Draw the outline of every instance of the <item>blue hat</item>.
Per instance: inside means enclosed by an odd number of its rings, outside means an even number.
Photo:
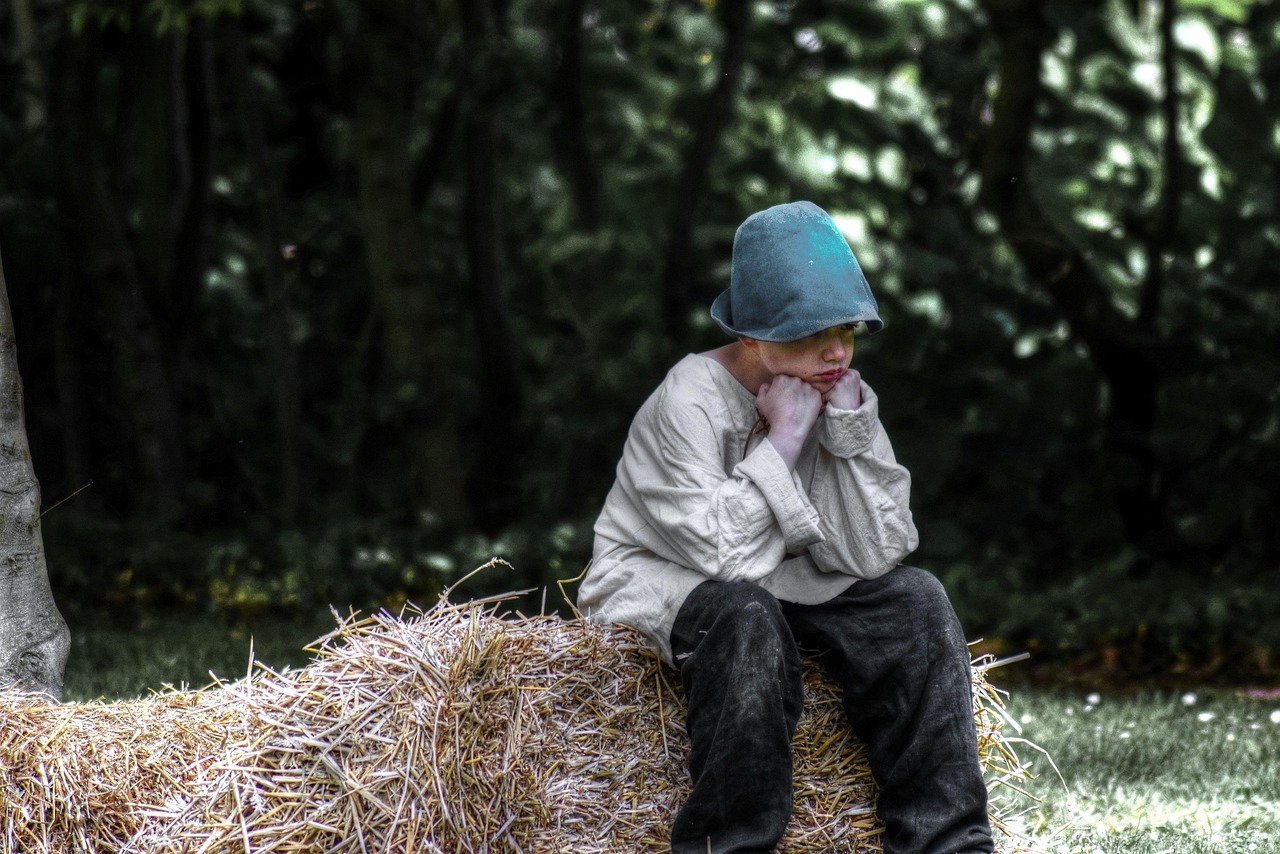
[[[821,208],[807,200],[775,206],[753,214],[744,221],[734,236],[730,287],[716,298],[710,309],[711,316],[728,335],[775,342],[795,341],[834,326],[863,321],[872,334],[883,327],[875,300],[859,264],[832,218]]]

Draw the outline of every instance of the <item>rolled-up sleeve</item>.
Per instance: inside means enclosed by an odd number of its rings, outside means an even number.
[[[895,567],[918,546],[918,535],[909,506],[911,481],[909,471],[897,463],[888,437],[878,417],[878,396],[864,383],[864,400],[858,410],[841,410],[829,406],[822,417],[819,430],[819,455],[809,496],[822,521],[823,540],[808,549],[819,570],[867,579],[877,577]]]

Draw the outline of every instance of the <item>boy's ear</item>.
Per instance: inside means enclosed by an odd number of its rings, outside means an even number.
[[[759,342],[755,339],[744,337],[740,337],[739,341],[745,348],[754,353],[758,353]]]

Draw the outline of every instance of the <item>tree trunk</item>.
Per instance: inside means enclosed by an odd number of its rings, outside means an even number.
[[[433,123],[428,145],[413,167],[411,206],[416,211],[420,211],[429,200],[446,166],[448,154],[452,144],[463,98],[464,83],[459,83],[441,105]]]
[[[218,128],[212,26],[207,18],[198,16],[193,19],[186,35],[185,62],[176,72],[172,147],[177,173],[171,205],[172,255],[169,267],[169,291],[163,306],[170,341],[186,341],[203,297],[213,231],[213,189]]]
[[[74,263],[65,257],[59,271],[55,297],[56,305],[52,334],[53,348],[52,372],[57,400],[58,422],[64,475],[60,490],[65,494],[71,494],[91,482],[90,451],[84,413],[86,385],[81,361],[77,352],[80,331],[76,321],[76,304],[84,298]],[[99,503],[92,491],[84,497],[91,506],[98,507]]]
[[[461,8],[464,46],[478,65],[476,95],[469,107],[465,135],[467,180],[464,207],[464,223],[476,340],[480,350],[480,389],[484,405],[476,431],[481,449],[474,459],[470,487],[473,508],[482,527],[492,534],[510,522],[523,502],[518,490],[522,455],[521,425],[523,404],[520,361],[502,282],[498,173],[498,131],[494,120],[495,104],[503,89],[498,64],[492,57],[497,34],[496,12],[490,0],[472,0]]]
[[[1041,0],[986,0],[985,5],[1001,48],[1000,86],[982,156],[982,202],[997,215],[1003,235],[1033,280],[1043,288],[1077,335],[1088,347],[1089,356],[1109,392],[1099,470],[1110,474],[1117,513],[1140,557],[1132,569],[1137,576],[1147,572],[1149,553],[1178,546],[1161,521],[1161,472],[1151,445],[1159,392],[1165,376],[1161,363],[1169,345],[1160,340],[1155,322],[1162,285],[1161,271],[1155,270],[1144,284],[1142,313],[1132,321],[1114,306],[1107,287],[1077,245],[1050,220],[1033,194],[1026,167],[1028,145],[1040,91],[1042,53],[1049,37]],[[1176,226],[1176,198],[1166,199],[1156,231]],[[1169,235],[1147,235],[1159,252]],[[1166,176],[1166,188],[1176,191],[1176,171]],[[1176,107],[1166,100],[1165,111],[1176,114]],[[1177,141],[1166,138],[1166,155]]]
[[[99,33],[90,27],[82,34],[65,39],[56,52],[51,75],[59,115],[65,117],[63,131],[52,139],[59,170],[61,210],[72,212],[65,228],[66,251],[86,280],[100,283],[91,297],[101,301],[104,339],[112,351],[118,405],[135,451],[143,485],[137,491],[140,504],[178,509],[183,505],[185,459],[181,419],[173,381],[174,360],[154,301],[165,286],[157,282],[143,255],[155,260],[155,245],[168,245],[173,234],[167,230],[135,236],[130,221],[137,189],[131,175],[139,166],[136,147],[138,111],[129,94],[133,86],[146,90],[146,81],[137,79],[139,58],[123,73],[119,104],[101,104],[96,83],[102,67],[112,61]],[[104,118],[114,108],[119,118],[113,128]],[[144,134],[166,134],[165,128],[147,127]],[[158,45],[141,41],[139,49],[160,50]],[[155,168],[169,174],[163,163]],[[140,255],[139,244],[149,248]]]
[[[561,162],[569,180],[579,221],[585,232],[594,233],[600,225],[600,178],[588,140],[585,97],[583,90],[583,18],[585,11],[585,0],[567,0],[561,15],[559,38],[560,53],[555,85],[557,96],[555,100],[558,111],[556,126]]]
[[[2,260],[0,260],[0,685],[16,684],[22,688],[43,693],[55,700],[61,700],[64,668],[70,645],[68,628],[57,608],[49,585],[40,528],[40,492],[31,461],[24,423],[23,390],[17,367],[16,350]]]
[[[359,56],[352,78],[356,80],[355,133],[361,212],[361,225],[374,300],[380,319],[386,394],[399,408],[396,426],[413,515],[428,514],[449,527],[468,523],[465,473],[458,435],[455,366],[447,348],[443,316],[429,280],[423,234],[412,205],[413,183],[409,152],[408,62],[404,59],[405,33],[394,21],[365,19],[357,49]]]
[[[599,236],[602,220],[602,178],[591,147],[587,124],[587,109],[584,85],[583,15],[587,13],[585,0],[567,0],[560,16],[556,38],[559,47],[554,82],[556,157],[570,187],[577,232],[590,238]],[[604,261],[597,249],[576,256],[559,277],[561,284],[558,302],[565,302],[564,313],[590,356],[595,351],[592,330],[584,318],[593,317],[603,277],[601,271]]]
[[[259,233],[264,249],[268,355],[273,380],[276,429],[279,452],[279,508],[284,519],[292,522],[299,512],[303,493],[301,454],[301,396],[296,348],[290,338],[291,289],[297,278],[296,264],[285,265],[284,207],[279,187],[270,164],[268,145],[262,121],[262,107],[250,77],[249,57],[242,22],[237,18],[228,24],[229,40],[235,85],[234,101],[256,193]]]
[[[723,0],[722,11],[725,40],[720,66],[720,79],[710,95],[695,137],[686,153],[684,166],[668,221],[668,238],[662,283],[664,325],[670,338],[678,343],[684,339],[692,295],[692,233],[706,188],[710,168],[721,137],[732,113],[735,95],[746,57],[747,30],[752,6],[747,0]]]
[[[12,14],[16,39],[17,57],[22,64],[21,83],[23,90],[23,126],[29,130],[40,128],[45,124],[47,114],[44,98],[46,76],[44,70],[35,54],[36,40],[36,28],[30,0],[12,0]]]

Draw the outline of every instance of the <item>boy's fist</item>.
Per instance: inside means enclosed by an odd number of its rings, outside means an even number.
[[[758,410],[769,422],[771,435],[782,433],[804,438],[816,422],[823,405],[822,395],[805,381],[788,375],[777,375],[769,382],[763,384],[757,394],[756,405]]]
[[[856,410],[862,405],[861,377],[857,370],[849,369],[840,378],[832,388],[822,398],[824,403],[828,403],[841,410]]]

